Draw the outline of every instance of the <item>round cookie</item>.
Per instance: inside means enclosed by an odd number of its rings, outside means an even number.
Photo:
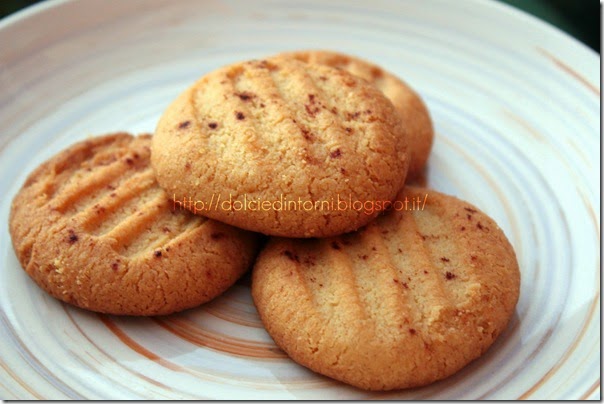
[[[427,108],[421,98],[408,84],[376,65],[367,61],[352,56],[330,51],[314,50],[281,53],[277,56],[293,58],[304,62],[321,64],[344,69],[376,86],[390,99],[403,119],[408,138],[410,162],[409,164],[408,181],[419,179],[424,169],[432,147],[434,135],[432,122]]]
[[[56,298],[79,307],[99,312],[128,315],[154,315],[167,314],[196,306],[217,296],[234,283],[250,266],[255,256],[257,243],[256,235],[193,214],[177,205],[157,184],[149,161],[151,137],[147,135],[136,137],[123,133],[88,139],[76,144],[45,162],[32,173],[13,200],[9,224],[13,245],[21,265],[38,285]]]
[[[290,237],[317,237],[335,235],[357,229],[375,217],[352,209],[338,209],[339,200],[355,201],[392,200],[403,186],[408,166],[406,138],[402,123],[391,102],[375,87],[345,71],[330,67],[281,58],[273,60],[250,61],[227,66],[207,74],[178,97],[166,110],[160,120],[152,144],[152,162],[160,185],[177,198],[190,198],[197,204],[201,214],[235,226],[271,235]]]
[[[357,232],[325,239],[300,240],[279,238],[271,239],[258,258],[252,273],[252,295],[263,323],[275,342],[296,362],[317,372],[366,390],[386,390],[421,386],[451,375],[485,352],[506,326],[513,313],[519,294],[520,274],[514,250],[496,223],[467,202],[426,189],[407,187],[398,197],[398,206]],[[406,200],[408,210],[401,210]]]

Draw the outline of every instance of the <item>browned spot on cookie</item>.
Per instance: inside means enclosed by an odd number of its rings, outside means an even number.
[[[132,165],[134,164],[134,160],[131,158],[129,157],[125,159],[125,160],[128,165]]]
[[[190,162],[186,162],[185,165],[185,169],[188,170],[192,167],[191,166]]]
[[[367,260],[368,259],[368,255],[364,254],[366,255],[362,255],[360,258],[364,260]]]
[[[445,276],[447,280],[451,280],[455,278],[456,277],[455,274],[452,273],[448,271],[445,274]]]
[[[467,214],[467,218],[470,222],[472,219],[472,218],[471,214]]]
[[[163,232],[165,233],[169,233],[171,231],[169,227],[165,226],[162,229]]]
[[[410,334],[414,335],[416,334],[416,330],[412,328],[410,328],[409,331]]]
[[[427,270],[423,270],[424,275],[425,274],[428,274],[428,271]]]
[[[460,230],[463,231],[467,230],[466,229],[465,226],[462,226]]]
[[[301,131],[303,135],[304,138],[309,141],[313,141],[314,139],[314,137],[312,133],[310,133],[309,129],[302,127],[301,126]]]
[[[380,68],[376,67],[372,67],[371,70],[371,75],[374,80],[383,76],[383,72]]]
[[[244,92],[235,93],[235,95],[241,99],[243,101],[248,101],[255,97],[255,94],[252,93],[247,91],[242,91]]]
[[[216,122],[210,122],[208,125],[209,128],[212,129],[216,129],[218,125]]]
[[[260,107],[263,108],[265,107],[265,104],[264,103],[260,103]]]
[[[78,236],[75,234],[74,230],[70,229],[68,232],[69,234],[68,238],[68,242],[71,244],[73,244],[79,240]]]
[[[236,111],[235,114],[237,119],[239,120],[243,120],[245,119],[245,115],[241,112],[240,111]]]
[[[402,253],[403,252],[401,248],[399,248],[397,249],[399,253]]]
[[[479,221],[477,224],[477,228],[481,230],[485,229],[484,228],[484,227]]]
[[[330,157],[333,158],[339,158],[342,154],[341,150],[338,148],[330,153]]]
[[[162,252],[158,250],[154,252],[154,255],[157,259],[158,258],[162,257]]]
[[[316,261],[315,263],[316,257],[314,256],[308,256],[304,259],[304,263],[308,265],[312,266],[316,265]]]
[[[356,81],[352,79],[346,77],[344,80],[344,84],[348,87],[354,88],[355,86],[356,88]]]
[[[465,210],[471,213],[475,213],[478,211],[476,210],[468,207],[464,207],[464,211]]]
[[[346,126],[345,131],[349,134],[353,132],[353,129],[349,127],[347,127]]]
[[[445,257],[441,257],[441,261],[445,262],[449,262],[451,260]]]
[[[477,256],[473,255],[470,256],[470,257],[472,261],[475,261],[477,258]]]
[[[320,162],[311,154],[309,150],[305,148],[304,151],[304,160],[309,164],[314,165],[318,165]]]
[[[333,106],[335,107],[333,107],[329,110],[335,115],[337,115],[338,112],[337,107]]]
[[[225,234],[221,232],[214,232],[209,236],[214,240],[218,240],[224,238]]]
[[[372,251],[377,251],[377,249],[374,245],[374,247],[372,247]]]
[[[305,104],[305,108],[308,114],[313,118],[318,111],[319,113],[320,107],[316,105],[316,95],[314,94],[308,94],[308,97],[309,103]]]
[[[295,262],[300,262],[299,257],[299,256],[291,251],[285,249],[284,254],[287,257],[291,260]]]
[[[119,266],[117,262],[113,262],[111,265],[112,270],[116,271],[116,269],[117,271]]]
[[[340,168],[340,172],[345,175],[346,173],[347,175],[347,172],[344,168]]]
[[[189,127],[191,123],[191,121],[189,120],[185,121],[184,121],[180,123],[179,122],[178,128],[181,129],[185,129]]]
[[[251,62],[256,68],[260,68],[267,69],[271,71],[279,70],[279,66],[266,60],[258,60],[260,61],[255,61]]]
[[[337,241],[332,241],[331,243],[331,247],[336,250],[340,250],[341,248],[341,247]]]
[[[358,110],[357,112],[351,113],[352,112],[347,112],[346,116],[348,120],[355,120],[359,117],[361,113]]]
[[[319,80],[324,81],[328,80],[327,79],[327,77],[325,76],[319,76]]]
[[[318,111],[319,113],[320,108],[316,106],[308,104],[305,104],[305,109],[309,116],[313,117],[315,116]]]

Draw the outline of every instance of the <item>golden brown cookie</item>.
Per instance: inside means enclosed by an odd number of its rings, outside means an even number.
[[[167,314],[199,305],[217,296],[234,283],[252,263],[257,243],[255,235],[193,214],[174,203],[157,183],[149,161],[151,137],[147,135],[136,137],[123,133],[89,139],[76,144],[47,161],[33,172],[13,200],[10,218],[10,231],[14,248],[23,267],[39,286],[58,299],[89,310],[114,314],[141,315]]]
[[[419,179],[427,161],[432,147],[434,134],[429,111],[419,95],[406,83],[378,66],[362,59],[348,55],[331,51],[316,50],[281,53],[278,57],[289,57],[309,63],[316,63],[344,69],[359,77],[363,78],[377,87],[391,100],[403,119],[408,137],[410,162],[408,176],[409,181]]]
[[[338,200],[367,201],[393,199],[404,183],[408,164],[406,140],[401,121],[392,104],[380,91],[365,81],[347,72],[330,67],[281,58],[274,60],[249,61],[224,67],[206,75],[183,93],[167,108],[160,120],[152,144],[152,163],[161,186],[177,199],[192,200],[198,204],[201,214],[235,226],[267,234],[291,237],[314,237],[334,235],[353,230],[367,223],[374,217],[353,209],[338,209]]]
[[[464,201],[427,189],[407,187],[399,196],[397,209],[402,209],[406,198],[408,210],[392,210],[357,232],[325,239],[298,240],[273,238],[259,256],[252,274],[252,295],[263,323],[275,342],[298,363],[317,372],[358,387],[370,390],[387,390],[424,385],[451,375],[484,353],[506,326],[513,313],[518,298],[520,277],[514,250],[497,224],[478,209]]]

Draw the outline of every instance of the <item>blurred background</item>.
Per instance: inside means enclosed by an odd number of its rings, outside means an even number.
[[[505,3],[522,10],[548,22],[571,35],[600,54],[600,15],[601,7],[598,0],[495,0]],[[0,0],[0,18],[33,4],[43,0]]]

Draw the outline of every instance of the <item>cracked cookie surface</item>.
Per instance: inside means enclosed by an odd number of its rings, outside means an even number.
[[[417,92],[412,89],[407,83],[380,67],[368,61],[352,56],[332,51],[318,50],[308,50],[282,53],[277,56],[292,58],[308,63],[317,63],[346,70],[355,75],[364,79],[377,87],[390,99],[402,118],[408,139],[409,155],[409,164],[408,177],[409,181],[420,178],[426,164],[432,148],[434,137],[433,127],[429,112],[425,104]]]
[[[514,251],[504,234],[494,221],[467,202],[427,189],[407,187],[397,198],[402,202],[407,198],[409,210],[390,211],[357,232],[331,238],[306,240],[273,238],[259,255],[252,273],[252,296],[263,323],[276,344],[298,363],[317,372],[363,389],[386,390],[421,386],[451,375],[484,353],[508,324],[519,296],[520,273]],[[421,200],[423,209],[411,210],[413,200]]]
[[[149,161],[151,136],[145,135],[134,137],[124,132],[82,141],[61,152],[37,168],[29,177],[13,201],[10,217],[10,231],[15,252],[23,268],[40,287],[58,299],[89,310],[114,314],[137,315],[152,315],[167,314],[196,306],[214,298],[233,284],[250,267],[256,252],[256,235],[179,209],[157,183]]]
[[[160,120],[152,144],[152,163],[161,186],[177,199],[189,198],[198,203],[200,214],[239,227],[267,234],[290,237],[316,237],[334,235],[357,229],[375,217],[354,209],[336,209],[338,200],[367,201],[392,200],[403,185],[408,167],[407,142],[400,118],[390,101],[375,87],[345,71],[326,66],[280,58],[245,62],[224,67],[206,75],[179,96],[166,110]]]

